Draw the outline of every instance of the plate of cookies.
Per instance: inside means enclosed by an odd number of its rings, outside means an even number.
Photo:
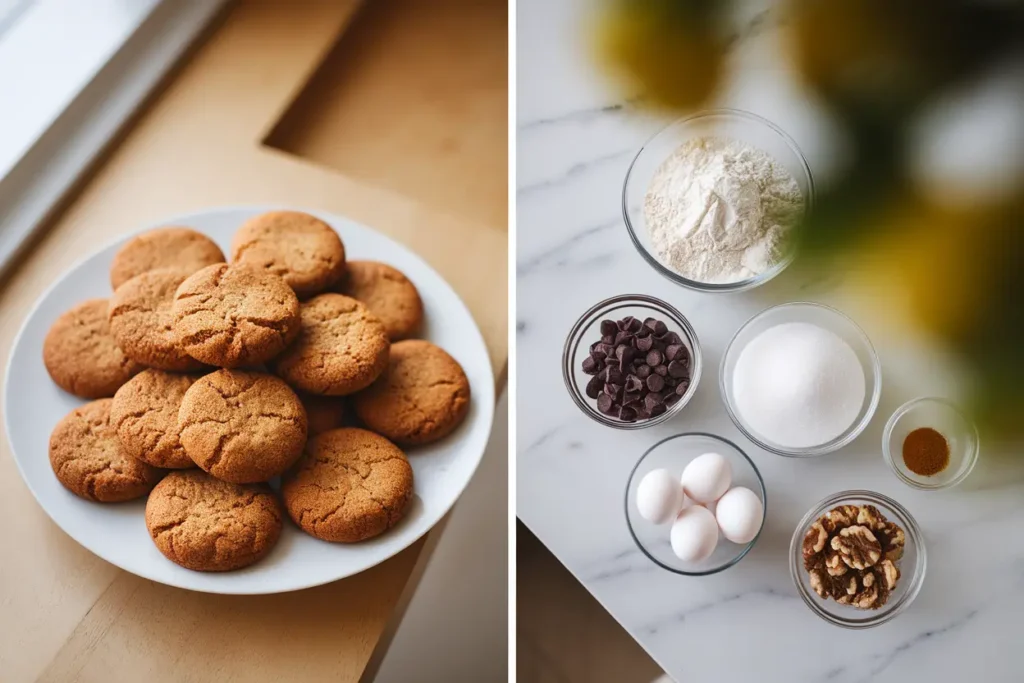
[[[327,583],[368,569],[411,545],[443,517],[467,485],[485,450],[494,412],[493,375],[484,341],[469,311],[446,281],[415,253],[375,231],[339,216],[271,207],[227,207],[176,217],[106,247],[75,265],[40,298],[19,332],[9,359],[4,396],[6,430],[18,468],[40,506],[68,535],[97,555],[131,573],[169,585],[213,593],[254,594],[283,592]]]

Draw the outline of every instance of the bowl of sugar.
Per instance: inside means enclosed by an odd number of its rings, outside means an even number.
[[[789,457],[813,457],[836,451],[853,441],[868,425],[877,407],[881,392],[881,368],[876,352],[864,331],[846,315],[825,305],[808,302],[795,302],[772,307],[754,316],[740,328],[725,351],[720,372],[721,389],[729,417],[751,441],[770,452]]]

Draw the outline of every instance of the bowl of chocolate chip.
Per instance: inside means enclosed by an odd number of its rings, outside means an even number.
[[[696,334],[689,322],[676,308],[656,298],[640,294],[628,294],[613,297],[595,304],[575,322],[566,340],[563,353],[563,377],[571,398],[584,413],[599,423],[614,428],[632,430],[659,424],[678,414],[693,396],[699,381],[702,367],[701,350]]]
[[[852,490],[837,493],[821,501],[806,514],[797,526],[791,541],[790,554],[791,573],[801,598],[814,613],[832,624],[851,629],[869,628],[889,621],[909,607],[921,589],[926,571],[926,553],[920,528],[907,510],[896,501],[881,494],[863,490]]]

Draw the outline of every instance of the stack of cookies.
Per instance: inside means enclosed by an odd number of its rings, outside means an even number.
[[[75,495],[100,503],[116,503],[148,496],[145,518],[152,540],[168,560],[197,571],[226,571],[251,565],[269,553],[282,533],[284,512],[305,532],[324,541],[352,543],[378,536],[401,520],[413,495],[413,471],[402,449],[436,441],[452,432],[468,413],[470,389],[462,367],[440,347],[415,338],[423,322],[423,306],[416,288],[401,272],[381,262],[348,261],[339,234],[320,219],[302,212],[278,211],[258,215],[239,227],[232,243],[230,264],[214,241],[187,227],[168,227],[134,237],[115,255],[110,272],[113,297],[86,301],[59,317],[44,340],[43,359],[52,380],[67,392],[92,401],[64,416],[50,437],[49,457],[58,480]]]

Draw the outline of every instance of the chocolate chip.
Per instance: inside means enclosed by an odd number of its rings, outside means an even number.
[[[653,372],[659,376],[664,377],[668,374],[668,370],[666,365],[661,364],[653,367]]]
[[[668,331],[664,336],[664,342],[668,345],[674,345],[683,344],[682,340],[677,333],[673,331]]]
[[[679,361],[673,361],[668,364],[668,371],[671,376],[679,378],[687,376],[688,372],[687,365]]]
[[[665,357],[671,361],[676,359],[679,354],[685,347],[680,344],[671,344],[666,347],[665,352]]]
[[[663,404],[658,404],[655,408],[650,411],[652,417],[658,416],[666,411],[666,406]]]
[[[605,344],[612,345],[614,344],[615,334],[608,335],[602,336],[600,341]]]
[[[679,379],[671,377],[671,375],[667,375],[663,378],[667,387],[675,387]]]
[[[611,397],[615,402],[621,402],[623,390],[623,386],[618,384],[606,383],[603,389],[603,393]]]
[[[629,323],[626,329],[634,334],[640,330],[643,325],[643,323],[638,319],[630,317],[629,319]]]
[[[585,374],[591,375],[595,375],[599,373],[603,366],[603,362],[593,356],[589,356],[582,361],[582,369]]]
[[[601,320],[600,327],[600,332],[602,336],[609,336],[613,337],[618,332],[618,328],[616,322],[611,320]]]
[[[681,397],[686,393],[690,385],[689,380],[687,379],[682,379],[677,385],[675,389],[675,393]]]
[[[624,392],[622,399],[624,405],[635,404],[639,405],[639,403],[642,397],[639,392]]]
[[[608,365],[602,374],[605,381],[612,384],[620,385],[624,382],[624,377],[619,369],[613,365]]]
[[[640,379],[635,375],[627,375],[624,386],[625,392],[639,392],[643,384]]]
[[[659,320],[655,322],[655,327],[654,325],[653,331],[655,335],[664,335],[668,330],[667,325],[663,322]]]
[[[637,420],[645,420],[650,418],[651,414],[645,410],[641,408],[642,409],[637,409]]]
[[[652,317],[649,317],[644,320],[643,325],[649,329],[653,332],[656,328],[658,320]]]
[[[646,363],[651,366],[657,366],[661,364],[663,360],[663,355],[661,351],[654,349],[647,353],[645,360]]]
[[[654,392],[647,394],[644,399],[644,407],[648,412],[652,412],[663,403],[663,399],[660,394]]]
[[[637,339],[636,348],[640,351],[644,353],[648,352],[653,348],[654,340],[650,335],[645,337],[638,337]]]
[[[645,338],[650,337],[652,333],[649,327],[643,326],[636,332],[636,338]]]
[[[624,344],[616,347],[616,356],[622,365],[629,365],[636,356],[636,350],[632,347]]]
[[[626,422],[635,422],[637,419],[637,411],[633,408],[627,406],[623,406],[619,412],[619,418]]]
[[[660,392],[664,387],[664,381],[662,377],[657,374],[651,374],[646,380],[646,384],[649,390],[653,392]]]
[[[586,393],[589,398],[593,399],[597,399],[602,391],[604,384],[600,377],[595,377],[591,378],[586,387]]]
[[[665,403],[666,407],[670,407],[676,403],[681,397],[677,393],[672,393],[665,396]]]
[[[634,372],[637,377],[642,380],[647,378],[652,372],[651,367],[645,363],[642,363],[637,366]]]
[[[597,398],[597,406],[599,411],[605,414],[611,414],[613,409],[614,403],[610,395],[603,393]]]
[[[623,344],[632,345],[632,340],[635,336],[634,334],[628,331],[624,330],[617,333],[615,337],[614,343],[616,347],[617,347]]]
[[[632,318],[632,316],[628,316],[616,322],[617,330],[622,331],[627,329],[629,325],[629,322]]]

